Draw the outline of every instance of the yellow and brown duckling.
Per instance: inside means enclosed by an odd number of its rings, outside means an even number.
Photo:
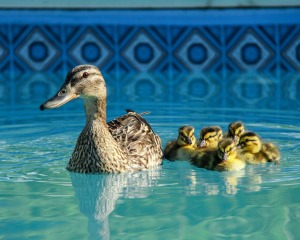
[[[234,141],[230,138],[226,138],[219,141],[218,148],[214,149],[208,149],[204,151],[199,151],[197,155],[196,155],[191,159],[191,163],[198,167],[203,168],[210,170],[221,171],[234,171],[243,169],[245,166],[245,162],[237,157],[236,145]]]
[[[178,135],[177,139],[169,142],[166,146],[163,152],[165,158],[171,161],[178,160],[189,160],[194,151],[196,147],[196,139],[194,133],[194,127],[190,126],[183,126],[178,129]]]
[[[201,129],[200,133],[200,137],[198,141],[197,146],[200,149],[206,149],[213,148],[217,148],[219,142],[222,138],[223,137],[222,130],[219,126],[213,126],[209,127],[205,127]]]
[[[256,133],[252,132],[247,132],[243,134],[242,134],[240,138],[238,146],[240,147],[239,152],[240,157],[247,163],[250,164],[257,164],[269,162],[274,162],[275,164],[279,164],[280,162],[280,153],[278,148],[272,143],[263,143],[261,139]]]
[[[245,128],[242,122],[238,121],[234,122],[233,122],[228,125],[228,132],[226,136],[228,138],[232,138],[237,145],[239,143],[239,139],[241,135],[245,132]]]
[[[105,81],[100,71],[96,66],[90,65],[79,65],[71,70],[67,75],[64,83],[55,96],[44,103],[40,107],[41,110],[56,108],[61,106],[75,98],[82,97],[84,101],[86,120],[86,124],[78,138],[76,145],[67,167],[69,171],[81,173],[99,173],[103,172],[114,173],[126,172],[150,169],[162,164],[163,153],[161,147],[161,139],[156,135],[147,121],[139,114],[132,111],[107,123],[106,120],[106,100],[107,94]]]

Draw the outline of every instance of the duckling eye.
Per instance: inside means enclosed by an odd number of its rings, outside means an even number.
[[[84,78],[86,78],[90,75],[89,74],[88,72],[84,72],[83,75]]]

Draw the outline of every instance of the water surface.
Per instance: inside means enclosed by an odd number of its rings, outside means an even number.
[[[300,147],[299,107],[296,94],[292,95],[288,91],[278,99],[276,93],[258,99],[257,92],[242,94],[244,101],[232,94],[227,94],[225,104],[222,100],[225,95],[212,94],[209,98],[198,97],[196,92],[191,94],[172,95],[173,100],[163,102],[164,96],[159,95],[153,99],[143,98],[137,94],[134,98],[121,101],[114,101],[113,96],[109,97],[108,118],[112,119],[124,113],[125,108],[133,109],[138,112],[151,111],[145,117],[161,137],[164,145],[171,139],[176,138],[178,127],[185,124],[193,125],[196,129],[197,138],[201,127],[211,125],[220,125],[225,131],[229,122],[242,119],[247,129],[259,133],[264,140],[272,141],[279,146],[282,154],[282,160],[280,165],[267,164],[248,166],[242,171],[222,173],[197,168],[186,162],[171,162],[164,160],[163,165],[156,170],[125,174],[85,175],[70,173],[65,169],[85,120],[82,103],[79,99],[57,110],[40,112],[37,107],[45,99],[39,98],[25,104],[2,104],[0,116],[0,167],[0,239],[57,239],[58,235],[62,239],[220,239],[297,239],[300,221]],[[147,86],[141,86],[142,92],[147,90]]]

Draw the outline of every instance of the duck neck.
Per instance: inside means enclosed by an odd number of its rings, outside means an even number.
[[[83,169],[88,161],[90,169],[86,170],[86,172],[124,172],[126,168],[127,161],[125,152],[121,148],[112,135],[110,131],[106,122],[106,104],[104,100],[93,99],[89,98],[90,99],[84,99],[85,110],[86,114],[86,125],[81,134],[78,140],[71,162],[78,162],[84,166],[80,165],[79,169]]]
[[[86,122],[89,123],[93,122],[93,121],[97,120],[104,121],[102,122],[106,123],[106,99],[100,99],[102,100],[95,98],[86,98],[85,97],[84,102],[86,117]]]

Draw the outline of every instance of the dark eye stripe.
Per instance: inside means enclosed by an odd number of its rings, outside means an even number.
[[[83,76],[81,76],[81,77],[73,79],[72,81],[71,79],[71,85],[72,87],[78,83],[78,82],[83,81],[81,80],[86,78]],[[89,75],[87,76],[100,75],[99,73],[89,73]]]
[[[204,138],[204,140],[207,140],[216,136],[218,135],[216,134],[214,135],[212,135],[208,137]]]
[[[233,146],[226,152],[228,152],[232,151],[235,147]]]
[[[241,143],[254,142],[256,142],[256,140],[252,139],[244,139],[246,140],[242,140]]]

